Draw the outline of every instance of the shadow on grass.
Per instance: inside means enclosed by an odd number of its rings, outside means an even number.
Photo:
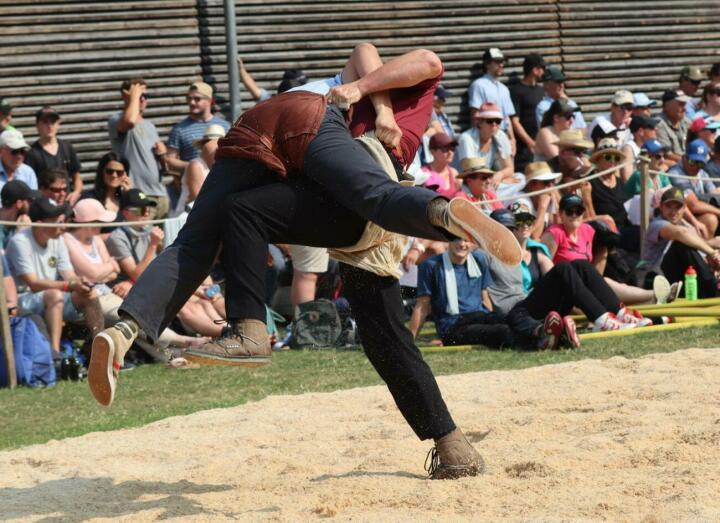
[[[227,491],[235,488],[230,485],[200,485],[184,480],[172,483],[166,483],[158,481],[126,481],[117,484],[109,477],[97,478],[71,478],[47,481],[33,487],[0,489],[0,507],[2,507],[2,519],[17,518],[21,519],[36,518],[45,523],[56,522],[79,522],[95,518],[112,518],[136,514],[144,511],[161,509],[163,512],[155,518],[160,520],[181,517],[208,514],[233,518],[237,514],[219,514],[215,511],[208,511],[201,504],[184,496],[191,494],[200,494]]]

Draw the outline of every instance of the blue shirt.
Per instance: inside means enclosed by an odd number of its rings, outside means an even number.
[[[2,256],[2,261],[3,273],[4,277],[6,277],[10,276],[10,271],[7,260],[4,254]]]
[[[15,172],[13,179],[25,182],[32,190],[38,190],[38,184],[36,175],[33,169],[28,165],[24,163],[19,165]],[[1,160],[0,163],[0,190],[9,181],[7,173]]]
[[[193,146],[193,141],[202,138],[207,127],[214,124],[221,125],[226,132],[229,130],[230,126],[229,122],[217,116],[213,116],[210,120],[206,121],[195,120],[188,116],[173,127],[170,133],[167,146],[179,151],[179,158],[184,161],[189,161],[199,157],[200,150]]]
[[[423,262],[418,268],[418,275],[417,296],[430,296],[432,312],[438,333],[442,337],[446,335],[462,314],[477,312],[489,313],[482,301],[482,290],[487,288],[493,283],[487,258],[481,251],[475,251],[470,254],[475,258],[482,275],[477,278],[469,278],[467,264],[459,266],[453,264],[457,286],[459,315],[451,315],[446,312],[448,303],[442,259],[442,255],[437,255]]]
[[[503,114],[503,122],[501,126],[503,130],[507,130],[509,123],[509,118],[516,114],[514,106],[511,99],[509,89],[496,78],[487,73],[485,75],[472,82],[468,90],[468,103],[469,107],[478,109],[484,103],[495,103]]]
[[[688,192],[693,192],[698,195],[703,194],[711,194],[715,189],[715,185],[711,180],[707,179],[708,175],[704,170],[700,170],[695,180],[691,180],[675,178],[670,178],[671,184],[675,187],[680,188],[687,197]],[[668,174],[674,174],[690,176],[684,171],[682,159],[668,170]]]
[[[550,107],[554,100],[546,94],[536,107],[536,116],[538,127],[540,127],[543,116]],[[581,111],[577,111],[571,128],[578,129],[585,129],[587,126]],[[568,105],[575,108],[578,105],[572,100],[568,99],[567,101]]]

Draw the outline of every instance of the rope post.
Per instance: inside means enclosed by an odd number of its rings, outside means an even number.
[[[2,263],[0,263],[0,330],[2,335],[2,339],[7,372],[8,383],[11,390],[17,386],[16,369],[14,355],[14,348],[12,342],[9,320],[9,315],[5,290],[5,276],[3,270]]]
[[[639,159],[640,181],[640,247],[641,259],[645,259],[644,254],[644,240],[649,222],[648,195],[649,169],[649,159],[644,156],[640,156]]]

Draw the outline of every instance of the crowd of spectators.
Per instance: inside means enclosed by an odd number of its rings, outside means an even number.
[[[580,108],[566,92],[567,75],[557,66],[548,66],[538,53],[524,58],[522,78],[508,86],[502,82],[506,58],[499,48],[489,48],[483,54],[484,73],[467,87],[471,127],[461,133],[443,109],[450,92],[438,86],[424,144],[411,171],[417,183],[447,198],[466,197],[515,234],[523,250],[523,262],[518,268],[507,268],[463,239],[448,243],[409,238],[402,264],[404,289],[413,304],[410,329],[417,335],[426,317],[433,316],[439,337],[444,344],[479,343],[495,346],[556,348],[563,338],[571,346],[580,346],[570,314],[574,308],[584,311],[596,331],[640,327],[653,323],[629,307],[638,303],[665,302],[680,295],[684,274],[691,265],[698,275],[700,297],[716,296],[719,264],[720,182],[720,78],[686,66],[658,102],[641,92],[622,90],[609,94],[609,109],[587,125]],[[15,224],[0,226],[6,288],[11,315],[34,315],[41,318],[56,360],[60,358],[64,324],[81,324],[89,337],[117,319],[117,309],[133,284],[166,243],[174,239],[213,164],[217,142],[231,125],[214,111],[213,87],[203,82],[192,82],[187,91],[188,114],[163,139],[145,114],[153,93],[143,78],[133,76],[120,84],[121,111],[108,116],[109,149],[98,158],[94,183],[88,188],[80,176],[81,165],[72,143],[59,137],[62,119],[58,110],[46,105],[35,112],[38,139],[30,145],[12,123],[12,105],[0,98],[0,219]],[[338,297],[337,278],[321,278],[334,270],[325,250],[274,244],[269,252],[267,305],[271,305],[287,261],[293,261],[291,301],[294,306],[316,299],[320,283],[330,281],[327,297]],[[206,279],[158,343],[183,347],[220,335],[224,319],[224,301],[213,278]],[[653,217],[641,248],[640,227],[641,161],[649,161],[648,193]],[[239,58],[241,80],[258,103],[273,95],[258,86]],[[283,92],[308,82],[302,70],[286,70],[276,92]],[[105,224],[74,228],[63,228],[65,222]],[[141,222],[169,218],[161,227]],[[139,222],[115,227],[112,222]],[[212,275],[222,280],[222,267]],[[27,227],[33,221],[47,227]]]

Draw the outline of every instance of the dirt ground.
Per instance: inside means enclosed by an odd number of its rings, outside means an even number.
[[[440,378],[441,388],[455,418],[487,460],[486,474],[457,481],[426,481],[422,465],[431,442],[418,442],[399,414],[385,388],[376,387],[321,394],[270,397],[260,402],[167,419],[137,429],[100,433],[0,453],[0,519],[14,521],[152,521],[156,520],[229,521],[309,521],[324,519],[343,521],[632,521],[637,522],[720,521],[720,350],[689,350],[631,360],[586,361],[514,371],[483,372]]]

